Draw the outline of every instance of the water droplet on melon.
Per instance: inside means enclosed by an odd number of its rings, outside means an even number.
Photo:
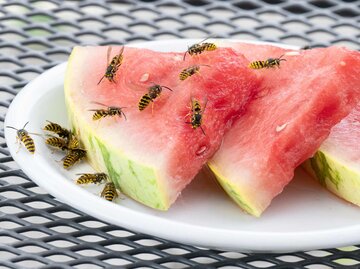
[[[290,52],[286,52],[285,55],[288,56],[296,56],[300,55],[300,52],[298,51],[288,51]]]
[[[276,132],[279,132],[286,128],[286,127],[288,124],[289,123],[285,123],[281,125],[278,125],[276,128]]]
[[[197,156],[200,156],[204,154],[207,149],[207,146],[206,145],[203,145],[199,146],[198,150],[195,152]]]
[[[141,82],[146,82],[149,78],[149,73],[145,73],[141,76],[140,81]]]

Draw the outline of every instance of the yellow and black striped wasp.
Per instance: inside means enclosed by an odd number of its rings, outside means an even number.
[[[80,142],[75,135],[70,132],[69,135],[70,136],[66,139],[59,137],[52,136],[46,139],[45,142],[47,145],[63,150],[71,150],[79,148]]]
[[[249,63],[248,67],[252,69],[273,68],[276,67],[280,68],[280,62],[282,61],[286,61],[286,59],[281,58],[285,55],[282,55],[278,58],[268,58],[267,60],[263,61],[254,61],[250,63]]]
[[[78,148],[76,148],[68,151],[67,155],[62,159],[64,168],[67,169],[71,167],[76,163],[86,157],[86,150]]]
[[[203,42],[210,38],[211,37],[208,37],[198,43],[191,45],[185,53],[183,59],[184,61],[185,59],[187,54],[191,55],[191,56],[203,53],[205,51],[213,51],[217,49],[217,48],[216,44],[207,42]]]
[[[165,88],[171,91],[173,90],[166,86],[162,86],[158,84],[154,84],[154,85],[148,88],[148,93],[144,94],[141,98],[138,105],[138,109],[141,111],[145,109],[149,104],[150,102],[154,102],[155,99],[160,96],[161,92],[162,92],[163,88]]]
[[[195,74],[199,73],[200,69],[201,66],[205,66],[210,67],[209,65],[194,65],[189,67],[188,67],[182,70],[179,75],[179,79],[182,81],[183,81],[189,77]]]
[[[71,133],[68,139],[67,144],[67,149],[69,150],[73,150],[79,148],[80,144],[80,142],[78,138],[72,133]]]
[[[107,52],[107,67],[103,76],[99,81],[98,84],[99,85],[103,79],[103,78],[107,78],[110,82],[115,82],[115,80],[114,78],[119,67],[121,66],[123,59],[124,46],[122,46],[118,54],[113,57],[111,61],[109,61],[112,48],[113,47],[109,46]]]
[[[64,128],[58,124],[50,121],[46,121],[49,123],[43,128],[43,130],[55,133],[56,134],[60,137],[68,139],[70,135],[70,131],[68,129]]]
[[[80,174],[76,174],[81,176],[76,180],[77,185],[78,184],[96,184],[104,182],[102,181],[107,181],[108,177],[105,173],[92,173],[94,174],[88,173],[84,173]]]
[[[186,122],[187,124],[191,124],[192,128],[195,129],[200,128],[204,135],[206,135],[202,127],[203,114],[206,108],[207,103],[207,99],[206,99],[202,109],[200,102],[196,99],[192,97],[191,100],[191,115],[190,122]]]
[[[29,134],[38,135],[40,134],[33,133],[29,133],[29,132],[25,130],[25,128],[29,122],[26,122],[22,129],[18,129],[17,128],[10,126],[6,126],[6,128],[10,128],[16,130],[17,132],[16,141],[19,142],[19,141],[23,143],[26,149],[32,154],[36,153],[35,152],[35,145],[34,141],[30,136]]]
[[[63,151],[68,149],[68,141],[65,139],[58,137],[52,136],[48,138],[45,141],[46,144],[55,148],[57,148],[63,150]]]
[[[114,183],[110,182],[109,182],[107,183],[106,183],[100,195],[102,197],[106,199],[106,200],[111,202],[112,201],[118,197],[118,194],[115,186]]]
[[[65,157],[62,159],[64,168],[67,169],[73,166],[73,165],[81,160],[86,157],[87,150],[80,148],[80,142],[78,138],[73,134],[71,132],[69,139],[67,140],[67,144],[66,148],[67,152]]]
[[[106,109],[92,109],[88,111],[94,111],[94,113],[92,119],[94,120],[98,120],[109,116],[110,117],[118,116],[120,117],[123,115],[126,121],[126,116],[124,112],[121,110],[126,107],[122,107],[108,106],[106,105],[98,102],[94,102],[92,103],[106,107],[108,108]]]

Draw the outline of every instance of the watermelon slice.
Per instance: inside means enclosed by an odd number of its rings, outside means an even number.
[[[286,61],[282,61],[280,68],[261,69],[257,70],[264,80],[262,84],[264,88],[258,99],[251,103],[244,115],[235,122],[232,128],[225,136],[222,146],[209,163],[219,182],[236,203],[247,212],[255,216],[260,216],[269,205],[272,199],[281,192],[293,177],[294,169],[305,160],[312,156],[329,133],[331,128],[350,112],[359,100],[360,94],[360,53],[341,48],[333,47],[323,49],[315,49],[307,51],[287,51],[283,49],[270,46],[263,46],[232,44],[238,51],[243,53],[251,61],[279,57],[284,53]]]
[[[96,170],[108,173],[111,179],[122,192],[145,205],[156,209],[167,210],[184,188],[195,176],[201,168],[220,146],[224,134],[231,124],[233,118],[244,110],[248,102],[252,99],[259,87],[259,81],[253,71],[246,67],[247,60],[233,50],[224,48],[195,57],[188,57],[183,62],[183,53],[162,53],[144,49],[125,48],[123,62],[116,74],[114,83],[105,78],[97,85],[106,70],[107,47],[75,47],[69,59],[65,81],[65,96],[69,118],[72,125],[88,152],[89,161]],[[127,120],[122,117],[109,117],[96,121],[92,120],[93,109],[105,108],[93,103],[96,101],[109,106],[123,107]],[[172,91],[165,88],[159,97],[143,111],[139,111],[138,106],[139,101],[154,83],[169,87]],[[190,120],[190,102],[197,99],[204,110],[202,128],[193,129],[191,125],[186,123]],[[182,82],[179,78],[179,74],[183,69],[194,65],[200,65],[200,72],[188,77]],[[120,47],[113,47],[111,57],[120,51]]]
[[[359,144],[360,138],[360,102],[351,113],[332,129],[328,138],[324,141],[314,157],[307,161],[305,164],[306,169],[314,175],[319,181],[323,185],[329,190],[340,197],[356,205],[360,206],[360,148]]]

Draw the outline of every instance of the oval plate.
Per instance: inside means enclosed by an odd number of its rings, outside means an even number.
[[[360,242],[360,209],[337,198],[329,193],[299,168],[294,179],[276,199],[260,218],[255,218],[244,213],[227,197],[215,181],[208,180],[210,173],[202,172],[192,184],[188,187],[168,212],[155,211],[125,197],[120,198],[113,204],[99,197],[101,186],[80,187],[72,181],[77,177],[75,173],[94,171],[87,164],[81,163],[69,171],[63,169],[60,162],[62,155],[53,152],[46,146],[42,137],[33,135],[37,147],[34,155],[29,154],[23,146],[18,150],[15,130],[5,128],[5,137],[12,156],[25,173],[35,182],[61,201],[102,220],[136,231],[188,244],[211,248],[241,251],[285,252],[352,245]],[[67,127],[67,118],[64,100],[63,85],[66,63],[63,63],[45,72],[31,82],[16,96],[7,113],[5,125],[20,128],[28,121],[27,131],[37,133],[43,133],[42,129],[48,119]],[[182,40],[155,41],[132,45],[132,47],[147,48],[160,51],[185,51],[189,45],[201,40]],[[236,42],[236,40],[216,40],[220,43],[224,41]],[[272,44],[288,48],[296,49],[296,47]]]

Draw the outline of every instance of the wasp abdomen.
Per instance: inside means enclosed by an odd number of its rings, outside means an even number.
[[[251,62],[249,65],[250,68],[255,69],[261,69],[266,67],[266,62],[264,61],[254,61],[255,62]]]
[[[146,94],[143,95],[139,102],[138,109],[141,111],[145,109],[149,104],[152,100],[153,99],[149,96],[150,95],[146,93]]]
[[[217,49],[217,46],[213,43],[203,43],[202,45],[204,46],[204,50],[208,51],[212,51]]]
[[[21,140],[24,144],[26,148],[30,153],[34,154],[35,150],[35,145],[33,140],[30,136],[26,135],[22,137]]]
[[[70,135],[70,131],[56,123],[50,122],[49,120],[49,122],[44,128],[45,131],[47,131],[55,133],[59,136],[63,138],[68,138]]]
[[[45,143],[51,146],[58,148],[62,150],[66,150],[67,148],[67,141],[61,138],[57,137],[50,137],[46,139]]]
[[[107,114],[105,110],[98,110],[93,114],[93,118],[91,119],[96,120],[98,120],[102,118],[107,116]]]
[[[63,167],[66,169],[70,168],[72,166],[77,162],[84,158],[86,155],[86,151],[82,149],[73,149],[75,150],[70,150],[70,152],[64,157],[63,162]]]
[[[187,68],[183,69],[179,75],[179,79],[182,81],[195,74],[199,72],[200,68],[200,66],[196,65],[192,66],[191,66]]]
[[[107,175],[104,173],[96,173],[94,174],[83,174],[77,179],[76,183],[79,184],[88,184],[92,183],[95,184],[100,183],[105,180],[107,179]]]
[[[105,198],[108,201],[112,201],[118,196],[114,183],[110,182],[107,182],[101,194],[101,197]]]

